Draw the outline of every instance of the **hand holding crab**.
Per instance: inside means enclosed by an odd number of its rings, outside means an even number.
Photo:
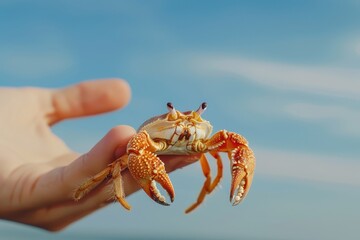
[[[180,112],[176,110],[170,102],[167,106],[169,113],[154,117],[148,120],[139,128],[138,133],[133,136],[129,142],[127,148],[127,153],[112,163],[105,169],[81,185],[74,193],[74,199],[79,200],[89,191],[106,179],[111,178],[113,182],[114,192],[115,197],[125,209],[130,210],[130,206],[125,199],[125,195],[123,189],[121,171],[127,167],[132,175],[149,197],[158,203],[164,205],[169,205],[159,191],[157,187],[156,182],[160,184],[166,191],[172,203],[175,196],[174,189],[167,173],[166,174],[164,163],[160,160],[159,155],[186,155],[201,154],[199,159],[204,175],[206,179],[197,199],[185,212],[189,213],[202,203],[206,195],[211,193],[221,180],[223,168],[220,152],[226,153],[231,162],[231,167],[232,179],[230,191],[230,201],[235,205],[239,204],[246,196],[250,188],[253,177],[255,165],[255,157],[245,138],[236,133],[222,130],[210,137],[212,127],[209,122],[201,118],[201,115],[206,108],[206,103],[202,103],[200,107],[195,111]],[[215,179],[211,182],[210,169],[207,158],[204,154],[208,152],[216,159],[218,171]]]

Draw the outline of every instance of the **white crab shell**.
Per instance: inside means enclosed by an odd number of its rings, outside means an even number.
[[[168,148],[162,151],[157,152],[157,154],[170,154],[179,155],[192,154],[196,151],[193,151],[192,143],[197,140],[205,140],[209,138],[212,132],[212,126],[209,121],[203,119],[199,116],[196,121],[193,116],[198,113],[192,111],[184,112],[175,111],[177,115],[178,114],[177,118],[174,120],[169,119],[169,114],[165,114],[151,118],[145,122],[140,126],[139,131],[145,130],[153,140],[166,140],[169,146]]]

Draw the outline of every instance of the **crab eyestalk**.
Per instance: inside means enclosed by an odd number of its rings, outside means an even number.
[[[177,118],[177,114],[175,109],[172,103],[170,102],[167,103],[167,108],[169,112],[170,116],[171,119],[175,119]]]
[[[196,111],[200,116],[204,111],[205,111],[207,107],[207,103],[205,102],[203,102]]]

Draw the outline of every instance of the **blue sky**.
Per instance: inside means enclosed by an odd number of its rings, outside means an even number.
[[[209,106],[203,117],[212,122],[215,130],[226,129],[240,133],[248,138],[257,158],[257,167],[252,188],[246,200],[240,206],[232,207],[228,201],[230,182],[229,163],[225,161],[225,176],[220,186],[197,211],[190,215],[184,215],[183,210],[195,199],[203,181],[201,168],[196,164],[170,175],[178,197],[170,208],[159,206],[150,201],[141,191],[127,198],[133,206],[133,211],[127,214],[117,203],[101,210],[75,224],[59,235],[45,235],[50,238],[86,233],[116,236],[140,236],[149,235],[159,238],[174,236],[186,238],[265,239],[358,239],[360,188],[360,2],[355,0],[253,1],[33,1],[16,1],[0,0],[0,86],[24,86],[61,87],[88,79],[119,77],[126,79],[132,87],[132,101],[124,110],[86,119],[67,121],[58,125],[53,130],[75,150],[83,153],[93,146],[109,129],[118,124],[128,124],[137,127],[147,118],[166,111],[166,102],[172,101],[176,108],[184,110],[196,109],[201,102],[207,101]],[[2,232],[20,232],[37,236],[45,233],[14,224],[0,222]]]

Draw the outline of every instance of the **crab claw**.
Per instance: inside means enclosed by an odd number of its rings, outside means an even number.
[[[157,186],[156,182],[161,183],[160,184],[167,192],[170,198],[171,202],[173,202],[175,194],[174,195],[174,190],[171,183],[169,178],[165,172],[166,175],[160,175],[160,177],[157,177],[152,180],[151,179],[144,179],[139,181],[140,186],[141,186],[148,196],[156,202],[162,205],[169,206],[170,204],[165,201],[166,198],[162,195],[157,187]]]
[[[170,179],[167,173],[166,174],[164,163],[153,153],[149,151],[144,151],[137,154],[133,153],[129,154],[129,158],[128,167],[132,175],[150,198],[156,202],[163,205],[167,206],[170,204],[166,202],[166,199],[160,192],[157,187],[156,182],[157,182],[165,189],[169,196],[172,203],[174,201],[175,193]]]
[[[230,191],[230,202],[232,202],[234,206],[239,204],[246,196],[249,191],[252,181],[254,172],[255,164],[255,159],[253,153],[250,148],[246,146],[242,146],[234,149],[231,153],[230,159],[232,160],[232,181]]]

